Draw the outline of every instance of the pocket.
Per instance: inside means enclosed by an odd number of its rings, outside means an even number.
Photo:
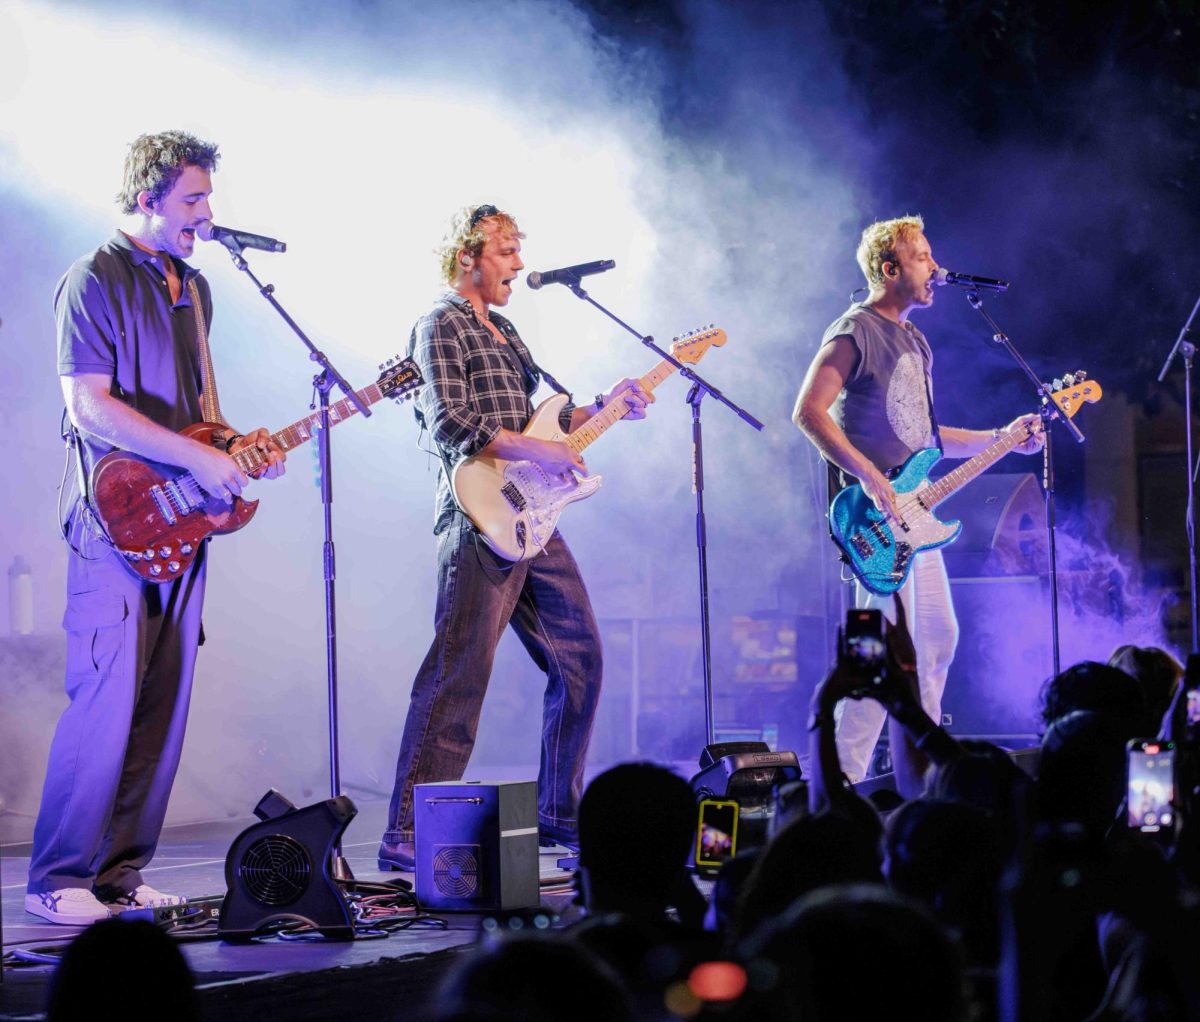
[[[121,650],[124,639],[124,623],[129,613],[124,595],[106,589],[82,593],[70,594],[62,624],[67,633],[68,657],[68,678],[89,674],[106,674]]]

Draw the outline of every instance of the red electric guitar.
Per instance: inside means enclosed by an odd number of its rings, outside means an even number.
[[[210,535],[234,532],[246,525],[256,512],[259,501],[235,498],[232,505],[205,492],[189,472],[118,450],[103,456],[91,473],[91,493],[96,512],[115,548],[124,556],[130,569],[147,582],[167,582],[183,573],[193,560],[201,542]],[[423,381],[414,361],[397,357],[382,365],[379,379],[355,393],[366,407],[389,397],[399,402],[412,395]],[[317,411],[272,434],[272,439],[287,452],[317,436],[321,416]],[[224,425],[202,422],[186,427],[181,434],[202,442],[221,445],[230,431]],[[247,475],[262,467],[266,460],[256,448],[247,448],[232,456]],[[348,398],[329,406],[330,425],[340,423],[358,412]]]

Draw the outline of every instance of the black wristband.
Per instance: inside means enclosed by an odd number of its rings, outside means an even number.
[[[604,394],[597,394],[595,398],[595,404],[598,411],[603,409],[604,405]]]
[[[243,438],[244,435],[235,433],[228,437],[225,442],[225,447],[226,453],[231,453],[234,444],[238,441]]]

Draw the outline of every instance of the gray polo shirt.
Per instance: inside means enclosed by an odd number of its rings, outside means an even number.
[[[163,427],[176,431],[201,420],[197,327],[186,281],[196,278],[206,324],[212,325],[212,305],[208,285],[198,270],[177,259],[175,263],[183,286],[179,301],[172,304],[162,259],[171,257],[146,253],[118,231],[106,244],[74,263],[57,285],[54,301],[58,342],[58,372],[60,376],[100,373],[112,376],[111,394]],[[99,438],[83,432],[86,471],[113,447]],[[79,497],[74,471],[68,477],[69,492],[63,508],[71,510]]]
[[[862,303],[855,303],[824,332],[822,347],[838,337],[848,337],[859,354],[854,368],[830,413],[852,444],[883,472],[898,466],[919,449],[939,446],[932,407],[932,352],[924,335],[908,322],[903,328]]]

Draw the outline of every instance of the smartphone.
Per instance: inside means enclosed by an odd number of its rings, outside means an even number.
[[[882,612],[877,609],[850,609],[847,613],[846,623],[843,635],[843,654],[854,667],[882,670],[885,662],[886,650],[884,641]]]
[[[1188,655],[1186,670],[1184,678],[1185,694],[1185,715],[1186,733],[1190,742],[1200,740],[1200,654],[1193,653]]]
[[[696,867],[703,870],[714,870],[737,853],[737,835],[739,815],[739,805],[736,801],[704,799],[699,802],[699,809],[695,855]]]
[[[1172,832],[1175,821],[1175,791],[1174,768],[1175,743],[1153,739],[1133,739],[1127,745],[1127,826],[1143,833],[1155,834]]]

